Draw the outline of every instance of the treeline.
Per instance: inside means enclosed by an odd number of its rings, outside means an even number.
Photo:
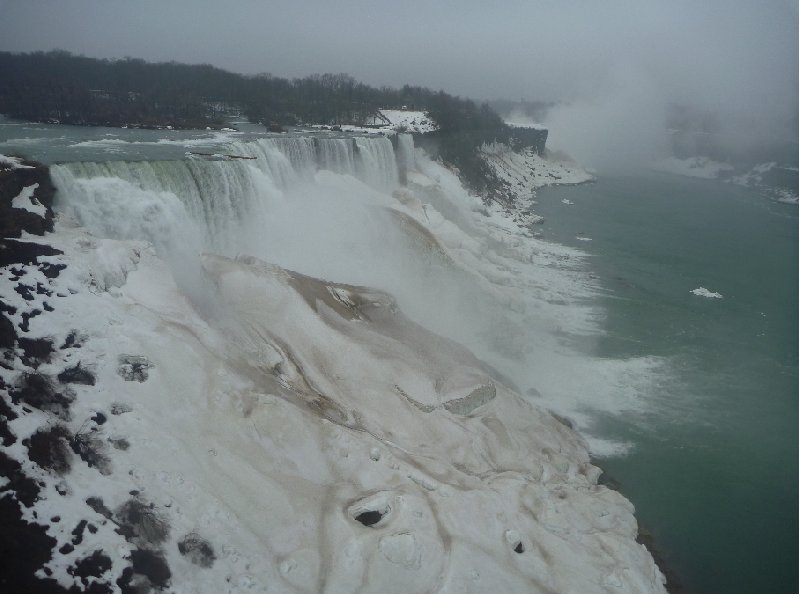
[[[489,106],[422,87],[406,85],[400,88],[372,87],[359,82],[347,74],[317,74],[301,78],[287,79],[266,74],[244,75],[229,72],[206,64],[150,63],[140,59],[105,60],[73,55],[64,51],[24,53],[0,52],[0,112],[14,118],[84,125],[172,126],[176,128],[222,127],[232,114],[243,114],[251,121],[277,126],[311,124],[369,124],[379,108],[406,108],[426,111],[440,129],[421,141],[431,153],[457,166],[465,179],[477,191],[484,190],[485,164],[476,156],[476,149],[484,142],[514,142],[513,133]],[[544,140],[536,150],[544,150]]]

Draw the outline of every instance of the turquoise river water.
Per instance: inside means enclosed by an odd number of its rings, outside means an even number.
[[[643,397],[641,412],[599,420],[607,437],[633,444],[627,455],[599,460],[599,464],[636,506],[638,518],[680,583],[680,593],[797,593],[798,518],[798,207],[772,202],[752,190],[729,184],[653,173],[627,177],[601,177],[595,184],[539,190],[535,211],[545,217],[542,236],[586,250],[590,255],[590,267],[603,287],[606,315],[604,335],[590,348],[600,357],[654,356],[665,360],[665,371]],[[698,296],[689,292],[701,286],[724,296],[720,299]]]

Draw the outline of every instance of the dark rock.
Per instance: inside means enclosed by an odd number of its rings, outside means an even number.
[[[29,320],[34,317],[41,314],[43,312],[38,309],[33,309],[29,312],[24,312],[21,314],[22,320],[19,329],[27,333],[29,329]]]
[[[147,370],[153,367],[153,364],[143,356],[129,355],[121,355],[119,358],[118,374],[123,377],[126,381],[134,381],[143,382],[148,379],[148,375]]]
[[[112,471],[111,462],[110,458],[106,455],[107,448],[103,440],[96,435],[94,431],[77,433],[70,441],[71,449],[90,467],[95,467],[102,475],[109,475]]]
[[[83,532],[88,524],[88,520],[82,519],[71,532],[72,536],[73,534],[72,543],[74,545],[79,545],[83,540]]]
[[[27,446],[29,459],[43,468],[62,475],[70,471],[71,463],[71,455],[68,446],[71,436],[69,430],[62,425],[57,425],[47,429],[40,429],[22,443]]]
[[[171,572],[165,559],[153,551],[141,549],[137,549],[131,552],[132,567],[134,574],[138,574],[146,577],[152,585],[161,588],[168,586],[171,576]]]
[[[52,550],[57,543],[56,539],[47,534],[46,527],[25,521],[22,516],[22,511],[18,503],[9,494],[0,499],[0,556],[0,591],[11,593],[52,594],[65,594],[69,591],[52,579],[36,577],[35,573],[53,558]]]
[[[23,471],[20,463],[6,455],[4,452],[0,451],[0,476],[5,477],[9,482],[0,488],[0,493],[9,491],[15,494],[17,500],[27,507],[31,507],[38,498],[40,492],[40,488],[36,481],[27,476]],[[5,526],[1,521],[0,526]]]
[[[15,292],[17,292],[24,300],[30,301],[34,299],[32,292],[35,288],[22,283],[18,283],[14,288]]]
[[[79,361],[75,366],[66,369],[57,376],[59,381],[63,383],[74,383],[88,385],[95,385],[95,376],[88,370],[82,367]]]
[[[97,412],[91,419],[93,421],[98,425],[102,425],[103,424],[107,421],[107,417],[101,412]]]
[[[216,558],[212,546],[204,539],[195,533],[188,533],[178,544],[179,552],[191,562],[196,565],[207,568],[212,566]]]
[[[73,348],[80,348],[82,345],[82,341],[78,335],[78,331],[73,329],[70,332],[66,338],[60,349]]]
[[[117,531],[129,540],[142,544],[159,544],[165,541],[169,533],[169,525],[155,510],[152,504],[146,504],[138,499],[132,498],[123,504],[117,511],[115,515],[119,527]]]
[[[0,239],[0,267],[8,266],[14,264],[22,264],[27,265],[34,264],[38,264],[37,257],[44,256],[62,255],[64,253],[50,246],[31,242],[21,241],[5,238],[7,239]]]
[[[105,506],[102,498],[98,497],[90,497],[86,499],[87,505],[96,512],[107,519],[111,519],[113,514],[109,508]]]
[[[1,441],[0,442],[5,448],[15,444],[17,439],[9,427],[8,422],[17,418],[17,416],[11,409],[4,398],[0,397],[0,437]],[[0,390],[4,387],[2,384],[2,380],[0,380]]]
[[[58,277],[61,271],[66,268],[66,264],[52,264],[47,262],[39,264],[39,269],[46,278],[53,279]]]
[[[23,231],[39,236],[53,229],[53,219],[52,206],[55,190],[48,168],[41,164],[29,161],[22,162],[30,168],[0,169],[0,237],[20,237]],[[27,187],[32,186],[38,184],[32,195],[46,210],[44,218],[30,211],[13,207],[13,200]]]
[[[53,351],[53,344],[51,340],[44,338],[39,338],[33,339],[25,337],[19,337],[18,343],[24,354],[23,358],[28,361],[33,362],[48,362]]]
[[[58,549],[60,553],[65,555],[70,553],[74,551],[75,547],[70,543],[65,543],[63,546]]]
[[[99,578],[106,572],[111,569],[112,565],[111,559],[100,550],[95,550],[91,556],[85,557],[79,561],[72,567],[68,568],[68,573],[81,579],[83,585],[87,585],[89,581],[88,578],[91,577]]]
[[[52,312],[55,311],[53,307],[49,305],[49,303],[45,301],[44,303],[43,301],[43,309],[48,312]]]
[[[520,554],[524,553],[525,549],[523,543],[519,541],[513,549],[516,553]]]
[[[16,330],[13,323],[8,319],[4,313],[0,312],[0,348],[8,349],[13,348],[17,337]]]
[[[23,402],[38,409],[52,413],[64,420],[70,420],[69,407],[75,396],[67,392],[56,392],[51,381],[45,376],[38,373],[28,373],[23,376],[21,386],[11,391],[12,401],[16,404]]]

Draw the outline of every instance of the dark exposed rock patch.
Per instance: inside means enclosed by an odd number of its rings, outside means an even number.
[[[40,429],[22,443],[27,446],[29,459],[43,468],[62,475],[70,471],[71,463],[71,453],[68,446],[71,438],[69,430],[62,425],[57,425],[47,429]]]
[[[132,566],[124,570],[122,575],[116,582],[123,594],[142,594],[146,592],[151,592],[153,587],[162,588],[168,586],[171,576],[171,572],[164,558],[156,552],[144,549],[136,549],[131,554]]]
[[[79,561],[72,567],[67,570],[73,576],[80,578],[84,586],[88,585],[89,577],[99,578],[106,572],[111,569],[112,565],[111,559],[107,556],[103,554],[101,550],[95,550],[91,556],[85,557]]]
[[[44,338],[35,338],[19,337],[18,343],[23,352],[23,362],[29,365],[44,362],[49,362],[53,349],[53,344],[51,340]]]
[[[74,366],[66,369],[57,376],[59,381],[63,383],[74,383],[86,385],[95,385],[95,376],[87,369],[81,366],[81,362],[79,362]]]
[[[36,481],[27,476],[23,471],[20,463],[6,455],[4,452],[0,451],[0,475],[6,478],[9,482],[0,488],[0,494],[7,491],[15,494],[17,500],[27,507],[31,507],[38,498],[40,492],[40,488]],[[1,521],[0,525],[5,526]]]
[[[61,345],[60,349],[75,348],[81,348],[86,339],[86,337],[79,334],[78,330],[72,329],[66,338],[64,343]]]
[[[195,533],[188,533],[178,544],[179,552],[184,556],[192,563],[201,567],[207,568],[212,566],[216,558],[212,546],[204,539]]]
[[[71,532],[72,536],[73,534],[72,543],[74,545],[79,545],[83,540],[83,533],[88,523],[88,520],[82,519]]]
[[[39,256],[48,256],[61,255],[64,253],[59,250],[50,246],[31,242],[14,240],[6,238],[0,240],[0,266],[6,266],[14,264],[22,264],[26,265],[37,264]]]
[[[0,591],[10,593],[53,594],[68,593],[67,589],[61,586],[54,580],[49,578],[43,579],[37,577],[34,573],[52,558],[52,551],[57,542],[55,538],[48,535],[44,526],[25,521],[22,517],[22,511],[18,503],[9,495],[0,498],[0,564]]]
[[[156,511],[152,503],[148,504],[136,498],[131,498],[117,510],[115,515],[116,521],[119,527],[116,531],[130,541],[141,545],[158,545],[165,541],[169,533],[169,525]]]
[[[34,298],[32,291],[34,290],[34,287],[20,283],[18,283],[14,288],[15,292],[16,292],[24,299],[31,302]]]
[[[70,441],[70,445],[75,453],[90,467],[95,467],[102,475],[108,475],[112,473],[111,461],[107,454],[107,447],[103,439],[98,436],[95,431],[78,432]]]
[[[17,418],[17,416],[11,409],[4,398],[0,397],[0,444],[5,447],[8,447],[16,443],[17,438],[10,429],[7,422]],[[1,379],[0,380],[0,389],[5,387]]]
[[[127,381],[145,382],[148,378],[148,374],[147,370],[154,366],[149,360],[142,356],[132,355],[120,355],[119,360],[118,374]]]
[[[58,277],[61,271],[66,268],[66,264],[59,264],[43,263],[39,265],[39,269],[46,278],[53,279]]]
[[[11,391],[12,401],[16,404],[22,402],[43,411],[50,412],[66,421],[70,420],[70,414],[69,407],[74,398],[72,394],[65,390],[61,392],[56,391],[51,381],[44,375],[37,373],[25,373],[19,387]]]
[[[107,519],[112,519],[113,515],[112,511],[105,505],[102,498],[98,497],[90,497],[86,499],[86,504],[97,513],[106,518]]]
[[[40,236],[47,231],[52,231],[53,225],[53,214],[51,209],[55,192],[49,170],[46,166],[32,161],[24,160],[21,168],[11,169],[0,168],[0,237],[19,237],[23,231]],[[37,202],[45,207],[46,211],[44,218],[25,209],[14,208],[12,202],[25,188],[38,184],[31,195]]]
[[[63,546],[58,549],[60,553],[65,555],[70,553],[74,551],[75,547],[70,543],[65,543]]]
[[[0,348],[7,349],[13,348],[17,338],[17,334],[13,322],[11,322],[1,310],[0,313]]]
[[[41,314],[43,312],[39,309],[33,309],[28,312],[24,312],[21,314],[22,320],[19,329],[25,332],[29,332],[29,320],[34,317]]]

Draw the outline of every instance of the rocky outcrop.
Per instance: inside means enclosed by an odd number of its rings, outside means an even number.
[[[51,209],[55,192],[48,168],[39,163],[17,159],[0,161],[0,238],[20,238],[22,231],[39,236],[53,229],[53,214]]]

